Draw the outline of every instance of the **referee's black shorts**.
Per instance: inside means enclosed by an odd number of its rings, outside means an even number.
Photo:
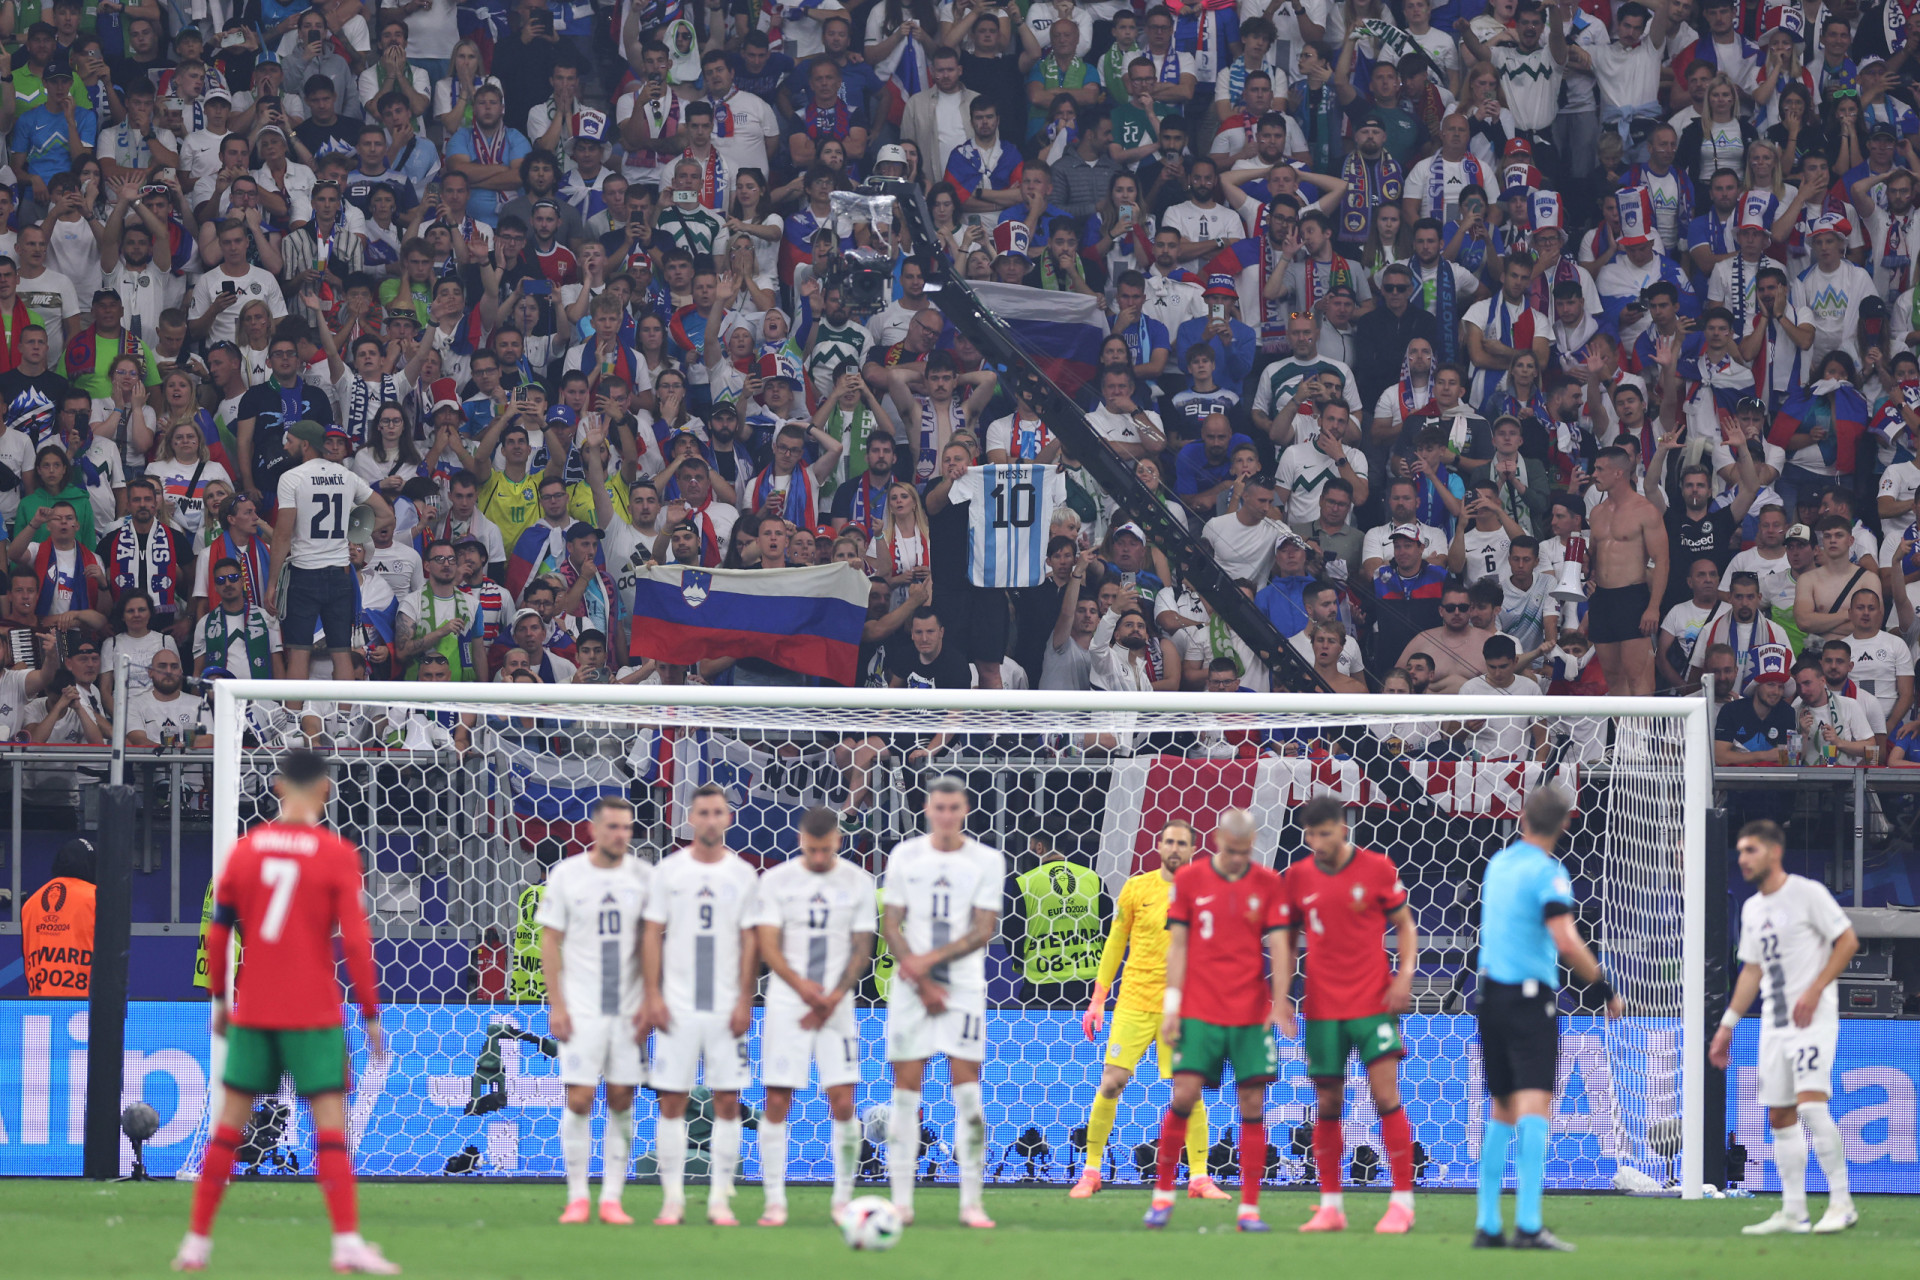
[[[1557,991],[1551,986],[1533,983],[1514,985],[1481,980],[1478,990],[1477,1020],[1482,1049],[1483,1069],[1489,1095],[1498,1099],[1519,1090],[1534,1089],[1552,1092],[1556,1084],[1558,1017]]]

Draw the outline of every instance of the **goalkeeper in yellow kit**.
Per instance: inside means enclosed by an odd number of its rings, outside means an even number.
[[[1095,988],[1082,1024],[1089,1042],[1095,1039],[1104,1025],[1106,1001],[1124,957],[1126,964],[1125,978],[1114,1013],[1102,1075],[1087,1123],[1087,1164],[1069,1198],[1088,1198],[1102,1186],[1101,1164],[1115,1122],[1120,1096],[1149,1046],[1154,1046],[1161,1079],[1171,1079],[1176,1050],[1160,1039],[1168,938],[1166,916],[1173,875],[1194,856],[1195,836],[1191,824],[1177,819],[1169,821],[1157,836],[1161,868],[1132,877],[1121,889],[1112,928],[1102,953]],[[1209,1130],[1203,1101],[1196,1104],[1187,1129],[1188,1197],[1228,1200],[1229,1195],[1206,1174]]]

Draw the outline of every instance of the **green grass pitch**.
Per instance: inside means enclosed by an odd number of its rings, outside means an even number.
[[[1822,1280],[1920,1276],[1920,1197],[1860,1197],[1861,1225],[1841,1237],[1743,1238],[1737,1228],[1774,1210],[1776,1197],[1691,1204],[1610,1196],[1549,1196],[1546,1222],[1581,1250],[1572,1256],[1470,1252],[1473,1197],[1457,1194],[1424,1195],[1414,1236],[1377,1238],[1370,1229],[1387,1202],[1384,1193],[1348,1194],[1349,1232],[1305,1239],[1294,1232],[1317,1201],[1308,1192],[1267,1193],[1261,1202],[1274,1234],[1244,1237],[1233,1231],[1233,1203],[1180,1201],[1171,1228],[1156,1234],[1139,1227],[1147,1193],[1129,1188],[1070,1203],[1063,1189],[989,1189],[986,1202],[999,1230],[981,1233],[957,1227],[952,1189],[922,1190],[917,1196],[918,1222],[890,1254],[864,1255],[849,1251],[826,1220],[825,1189],[793,1188],[791,1225],[774,1231],[753,1227],[762,1200],[757,1187],[744,1187],[734,1204],[745,1225],[724,1231],[703,1224],[704,1188],[690,1188],[691,1225],[669,1230],[645,1225],[660,1202],[657,1187],[631,1186],[624,1204],[639,1222],[631,1229],[556,1226],[563,1193],[558,1185],[446,1183],[361,1184],[362,1231],[412,1276],[466,1280],[571,1280],[616,1275],[766,1280],[862,1277],[1073,1280],[1226,1280],[1230,1277],[1405,1277],[1412,1280],[1514,1276]],[[51,1280],[162,1276],[184,1229],[191,1186],[7,1180],[0,1187],[0,1274]],[[304,1181],[250,1181],[232,1188],[223,1206],[210,1276],[256,1279],[327,1276],[327,1221],[317,1188]]]

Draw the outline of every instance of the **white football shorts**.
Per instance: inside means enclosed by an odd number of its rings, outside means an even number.
[[[704,1082],[709,1090],[717,1092],[738,1091],[752,1083],[750,1048],[747,1038],[732,1036],[727,1013],[675,1013],[670,1011],[670,1028],[654,1033],[648,1083],[658,1092],[691,1093],[704,1063]]]
[[[603,1081],[611,1085],[640,1086],[646,1083],[646,1060],[643,1046],[635,1040],[635,1025],[631,1016],[592,1014],[572,1017],[572,1037],[562,1044],[560,1056],[561,1078],[564,1084],[592,1087]]]
[[[1817,1019],[1808,1027],[1763,1028],[1759,1041],[1756,1100],[1761,1106],[1782,1107],[1794,1105],[1801,1093],[1816,1093],[1831,1098],[1832,1058],[1837,1046],[1839,1023],[1837,1018]]]
[[[861,1039],[850,995],[842,1000],[830,1018],[818,1029],[805,1029],[799,1024],[810,1011],[806,1005],[769,1001],[764,1010],[761,1047],[763,1085],[770,1088],[804,1089],[809,1081],[809,1062],[817,1069],[821,1088],[858,1083],[861,1073]]]
[[[945,1009],[937,1015],[929,1012],[912,985],[896,978],[890,995],[887,1024],[887,1057],[890,1062],[923,1060],[938,1054],[974,1063],[984,1061],[986,1041],[984,1032],[985,992],[949,994]]]

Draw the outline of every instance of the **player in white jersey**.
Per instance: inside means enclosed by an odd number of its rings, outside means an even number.
[[[1728,1067],[1733,1030],[1757,993],[1762,995],[1756,1098],[1767,1109],[1782,1192],[1782,1207],[1765,1221],[1742,1228],[1749,1235],[1843,1232],[1859,1220],[1850,1193],[1844,1141],[1830,1111],[1832,1061],[1839,1034],[1837,978],[1857,950],[1858,939],[1847,917],[1823,885],[1783,870],[1784,835],[1778,825],[1762,819],[1743,826],[1736,845],[1742,877],[1757,891],[1743,905],[1738,955],[1743,967],[1709,1051],[1710,1061],[1723,1070]],[[1809,1224],[1805,1186],[1809,1139],[1829,1185],[1829,1206],[1817,1224]]]
[[[589,810],[592,843],[587,851],[564,859],[550,871],[535,919],[541,927],[541,961],[549,1002],[549,1032],[562,1043],[561,1076],[567,1095],[560,1128],[569,1196],[561,1224],[586,1223],[589,1218],[588,1181],[592,1145],[591,1110],[598,1083],[605,1082],[608,1111],[599,1215],[608,1225],[632,1225],[620,1204],[633,1138],[632,1107],[636,1088],[645,1083],[639,1019],[643,990],[640,965],[641,921],[653,869],[629,855],[633,825],[633,806],[621,796],[603,796]]]
[[[1046,554],[1053,511],[1066,502],[1067,484],[1060,467],[1028,463],[1007,463],[971,467],[952,482],[945,499],[950,504],[969,503],[969,578],[974,586],[1009,589],[1037,586],[1047,571]]]
[[[284,603],[278,610],[287,651],[287,677],[307,679],[317,633],[324,632],[318,644],[331,656],[348,652],[358,611],[357,577],[350,563],[349,530],[353,508],[366,503],[374,509],[379,525],[391,528],[395,518],[390,504],[361,477],[320,455],[325,429],[313,420],[303,419],[287,427],[283,448],[294,465],[281,473],[276,490],[278,507],[272,534],[268,584],[278,594],[285,570]],[[335,678],[353,679],[353,667],[343,659],[336,665]]]
[[[656,1143],[664,1203],[654,1225],[679,1225],[684,1215],[688,1101],[701,1065],[714,1108],[707,1218],[713,1225],[738,1225],[730,1207],[743,1130],[738,1092],[751,1083],[749,1032],[758,968],[755,933],[751,921],[756,910],[757,874],[724,843],[732,815],[724,790],[710,783],[695,790],[688,808],[693,841],[663,860],[656,869],[646,903],[643,961],[646,988],[643,1021],[655,1034],[648,1080],[658,1095],[660,1114]]]
[[[761,1227],[786,1224],[787,1120],[794,1090],[806,1087],[810,1063],[817,1067],[832,1117],[833,1190],[831,1204],[835,1218],[850,1199],[861,1143],[853,1093],[861,1073],[860,1037],[850,994],[871,963],[875,932],[873,879],[866,871],[840,858],[841,836],[837,813],[817,806],[801,816],[798,833],[799,855],[765,873],[760,881],[756,916],[759,952],[774,976],[767,989],[762,1032],[762,1076],[767,1095],[766,1112],[758,1130],[765,1201]]]
[[[985,949],[996,931],[1005,873],[1004,854],[968,838],[964,828],[970,802],[961,781],[943,776],[928,783],[924,813],[929,833],[904,841],[892,850],[885,870],[883,936],[898,965],[888,1004],[887,1051],[894,1081],[888,1135],[888,1164],[893,1203],[907,1224],[913,1220],[913,1183],[919,1143],[922,1086],[927,1059],[937,1052],[947,1057],[957,1114],[956,1155],[960,1171],[960,1221],[963,1226],[992,1228],[981,1201],[985,1154],[985,1126],[979,1079],[985,1052]]]

